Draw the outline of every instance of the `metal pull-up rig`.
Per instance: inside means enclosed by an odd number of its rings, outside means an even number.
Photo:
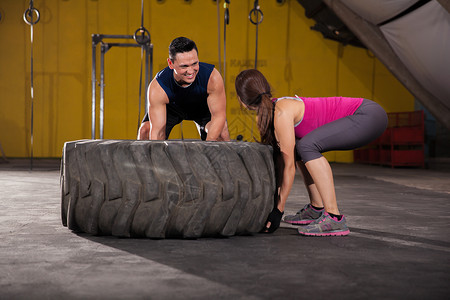
[[[110,48],[115,47],[136,47],[141,48],[141,64],[139,94],[139,111],[138,122],[140,122],[140,117],[142,86],[142,62],[145,51],[145,90],[147,91],[153,71],[153,45],[151,42],[150,33],[143,25],[143,0],[141,2],[141,26],[135,31],[134,35],[120,35],[98,34],[92,34],[92,75],[91,79],[92,93],[92,119],[91,138],[96,139],[96,84],[97,86],[96,60],[97,45],[101,43],[100,52],[100,79],[99,122],[99,138],[103,140],[104,134],[104,90],[105,84],[104,67],[105,55]],[[134,40],[135,43],[104,42],[109,39],[122,39]],[[147,93],[145,91],[145,108],[147,112],[148,104]]]

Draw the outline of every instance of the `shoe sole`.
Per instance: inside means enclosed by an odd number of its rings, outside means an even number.
[[[309,236],[316,236],[320,237],[327,236],[345,236],[349,234],[351,232],[348,230],[344,230],[346,231],[329,232],[315,233],[310,233],[298,231],[300,235]]]
[[[307,225],[313,222],[314,221],[316,220],[297,221],[289,221],[283,220],[283,222],[288,223],[294,225]]]

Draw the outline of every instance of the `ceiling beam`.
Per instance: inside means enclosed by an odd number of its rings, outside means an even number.
[[[441,5],[442,6],[450,13],[450,0],[437,0]]]

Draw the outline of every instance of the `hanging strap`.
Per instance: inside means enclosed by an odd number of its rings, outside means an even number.
[[[143,70],[143,56],[144,50],[141,46],[141,58],[140,67],[139,86],[139,92],[138,111],[137,128],[137,132],[139,132],[139,130],[141,122],[141,116],[140,118],[141,113],[142,95],[142,80],[143,74],[142,76]]]
[[[250,12],[248,17],[251,23],[255,25],[256,27],[256,31],[255,60],[255,69],[257,69],[258,48],[258,29],[259,25],[263,20],[263,14],[260,8],[258,0],[254,0],[254,7]],[[253,16],[255,16],[255,19],[253,19]]]
[[[224,46],[223,53],[223,72],[224,88],[226,85],[226,29],[228,24],[229,26],[229,11],[228,7],[230,3],[230,0],[225,0],[224,5],[225,12],[224,13],[224,37],[223,48]]]
[[[141,59],[140,66],[139,89],[139,99],[138,103],[139,107],[138,110],[137,131],[139,131],[140,123],[141,123],[141,119],[140,114],[141,116],[142,94],[142,79],[143,75],[142,74],[144,55],[144,49],[145,45],[149,44],[151,40],[149,31],[144,27],[144,0],[141,0],[141,25],[135,32],[133,36],[134,40],[139,44],[141,45]]]
[[[144,2],[145,1],[141,0],[141,25],[135,32],[133,36],[134,39],[138,44],[143,45],[144,45],[150,42],[150,34],[148,30],[144,27]]]
[[[256,27],[255,51],[255,61],[254,68],[257,69],[258,53],[258,29],[259,25],[263,20],[263,13],[260,8],[258,0],[254,0],[254,7],[250,12],[248,17],[251,23],[255,25]],[[251,135],[256,142],[256,138],[254,136],[254,130],[255,118],[252,114],[252,118]]]
[[[30,169],[33,170],[33,153],[34,125],[34,95],[33,60],[33,26],[40,21],[40,14],[38,10],[33,7],[33,0],[30,0],[29,7],[25,11],[23,15],[23,19],[26,24],[30,25],[30,44],[31,42],[30,49],[30,84],[31,106],[31,111],[30,132]],[[34,14],[36,14],[36,19],[34,19]]]
[[[220,34],[221,36],[220,19],[220,0],[216,0],[217,10],[217,17],[218,35],[218,63],[219,73],[223,74],[222,73],[221,56],[221,39]]]

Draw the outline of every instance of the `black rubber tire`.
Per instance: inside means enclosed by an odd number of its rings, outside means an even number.
[[[274,203],[275,177],[271,148],[257,143],[237,142],[205,142],[196,140],[144,141],[114,140],[83,140],[65,143],[63,153],[61,168],[61,215],[63,225],[72,230],[98,235],[111,235],[121,237],[135,237],[164,238],[173,237],[194,238],[212,236],[228,236],[261,231]]]

